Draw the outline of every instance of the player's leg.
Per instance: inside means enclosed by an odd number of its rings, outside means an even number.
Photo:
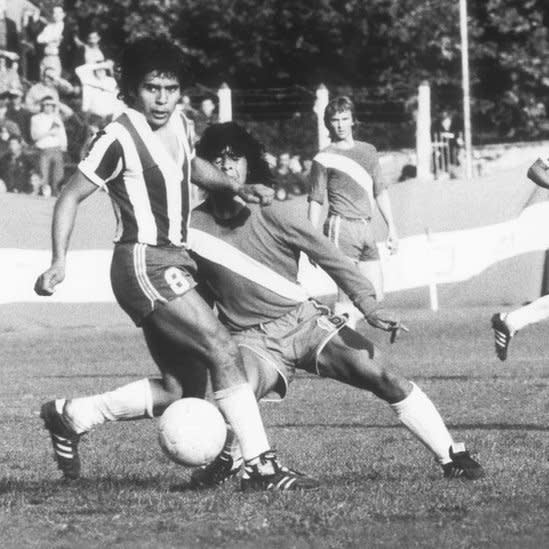
[[[271,450],[263,425],[255,395],[245,376],[241,355],[236,344],[225,327],[222,326],[210,308],[194,289],[188,291],[178,299],[159,306],[146,320],[147,325],[152,324],[168,338],[174,351],[188,356],[195,357],[209,369],[216,403],[238,439],[244,462],[242,485],[243,490],[285,490],[316,487],[317,483],[284,467],[280,466],[275,453]]]
[[[361,274],[371,282],[374,287],[377,301],[381,301],[384,299],[383,278],[381,263],[379,259],[375,259],[375,260],[359,261],[357,265]]]
[[[455,444],[438,410],[426,394],[415,384],[391,371],[388,361],[369,340],[351,329],[344,327],[335,334],[323,348],[318,358],[317,366],[319,374],[371,392],[388,403],[404,426],[420,440],[433,454],[444,470],[445,476],[454,476],[463,475],[467,478],[478,478],[483,475],[482,468],[471,458],[462,445]]]
[[[274,392],[279,393],[281,397],[285,395],[288,380],[282,376],[277,367],[269,357],[267,352],[259,347],[246,345],[239,346],[242,356],[245,375],[258,401],[270,393]],[[227,437],[223,448],[219,456],[211,463],[205,467],[196,469],[191,476],[191,487],[196,488],[207,488],[221,485],[241,472],[243,460],[238,439],[231,427],[227,424]]]
[[[507,358],[507,353],[508,347],[513,336],[520,330],[527,326],[549,318],[549,295],[545,295],[535,300],[529,304],[507,313],[497,313],[492,316],[492,327],[494,332],[496,355],[503,361]]]

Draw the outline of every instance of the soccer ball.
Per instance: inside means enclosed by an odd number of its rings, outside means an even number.
[[[206,465],[215,459],[221,451],[224,445],[227,433],[225,421],[219,410],[212,404],[203,399],[195,398],[183,398],[171,404],[164,412],[159,421],[159,443],[163,451],[172,461],[185,466],[194,467]]]

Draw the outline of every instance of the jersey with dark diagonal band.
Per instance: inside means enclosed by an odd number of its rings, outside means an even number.
[[[189,133],[189,126],[184,116],[177,112],[173,114],[168,123],[172,133],[177,139],[178,157],[176,162],[155,134],[142,114],[132,109],[128,109],[99,132],[86,157],[79,164],[80,171],[92,182],[108,191],[117,211],[119,224],[115,241],[126,243],[136,242],[158,246],[174,245],[181,246],[186,244],[190,212],[190,163],[194,153]]]
[[[372,217],[373,207],[375,198],[387,186],[382,177],[377,151],[373,145],[359,141],[355,141],[353,147],[345,149],[330,145],[321,151],[314,157],[311,171],[311,189],[308,199],[323,204],[327,192],[329,207],[328,215],[335,215],[353,219],[358,218],[367,219]]]
[[[297,281],[300,252],[304,252],[329,274],[363,312],[376,310],[377,306],[374,289],[349,260],[324,236],[320,234],[306,218],[306,214],[279,202],[263,207],[253,204],[245,205],[237,216],[229,221],[218,220],[213,215],[208,201],[193,210],[190,237],[190,244],[198,264],[198,282],[206,281],[214,296],[222,321],[232,330],[242,330],[258,324],[279,318],[293,309],[309,297]]]

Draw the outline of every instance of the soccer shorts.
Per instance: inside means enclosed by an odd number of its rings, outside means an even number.
[[[196,286],[196,282],[193,276],[196,272],[196,265],[186,249],[181,247],[157,247],[139,243],[116,244],[113,255],[111,266],[111,283],[114,294],[120,306],[130,316],[137,326],[141,326],[144,319],[161,303],[166,303],[179,297]]]
[[[324,227],[324,234],[347,256],[356,262],[371,261],[379,260],[380,256],[371,224],[371,220],[362,218],[348,218],[337,215],[330,215],[326,220]]]
[[[246,368],[275,369],[279,375],[279,385],[272,391],[283,399],[297,368],[318,375],[318,358],[323,349],[335,334],[345,325],[347,317],[333,315],[329,308],[314,301],[308,301],[299,305],[295,309],[278,319],[261,324],[232,334],[238,345]]]

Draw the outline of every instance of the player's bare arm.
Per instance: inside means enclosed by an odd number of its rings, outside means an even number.
[[[198,157],[194,157],[191,165],[192,181],[200,187],[210,191],[227,191],[236,194],[247,202],[260,203],[265,205],[272,202],[274,195],[274,190],[262,184],[248,185],[243,185],[234,178],[229,176],[208,161]]]
[[[380,212],[387,226],[387,232],[386,245],[391,253],[396,253],[398,250],[398,236],[393,217],[391,204],[388,191],[385,189],[376,196],[376,202]]]
[[[34,289],[37,295],[48,296],[53,294],[57,285],[65,279],[65,260],[79,204],[99,188],[86,178],[78,169],[64,187],[55,205],[52,224],[52,258],[50,267],[37,278]]]

